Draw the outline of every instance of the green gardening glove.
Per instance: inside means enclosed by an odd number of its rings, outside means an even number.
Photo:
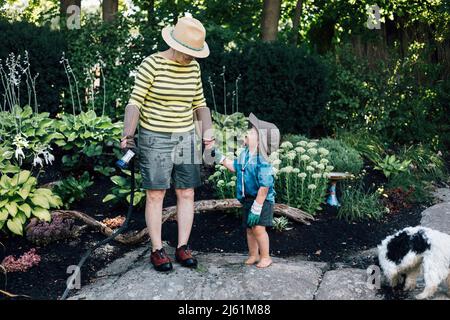
[[[254,226],[259,222],[262,209],[263,205],[257,203],[256,200],[255,200],[252,205],[250,212],[247,219],[247,224],[249,227],[253,227]]]

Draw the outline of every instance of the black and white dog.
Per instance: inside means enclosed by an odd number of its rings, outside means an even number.
[[[416,286],[416,279],[420,272],[422,267],[424,275],[425,287],[422,293],[416,296],[417,299],[425,299],[431,297],[437,290],[440,283],[446,279],[448,287],[448,294],[450,297],[450,235],[425,227],[418,226],[416,227],[408,227],[384,239],[378,247],[378,257],[381,268],[389,281],[391,286],[394,287],[398,284],[400,276],[406,275],[404,290],[413,290]]]

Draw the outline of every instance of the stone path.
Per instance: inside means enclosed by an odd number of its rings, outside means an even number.
[[[245,266],[243,262],[246,256],[239,254],[218,254],[194,252],[199,260],[198,270],[186,269],[175,263],[173,272],[166,274],[154,271],[148,261],[149,249],[145,246],[131,252],[111,263],[104,269],[98,272],[95,280],[75,293],[70,299],[102,299],[109,300],[116,299],[151,300],[166,299],[240,299],[245,300],[260,299],[275,300],[279,299],[288,300],[377,300],[386,298],[381,291],[369,288],[367,284],[367,274],[365,269],[353,268],[351,262],[333,265],[302,260],[300,257],[274,258],[274,263],[269,269],[261,270],[253,266]],[[425,210],[422,214],[421,224],[450,234],[450,189],[438,189],[434,196],[442,202]],[[376,247],[349,258],[352,262],[372,261],[377,254]],[[411,299],[423,289],[423,279],[418,279],[418,289],[405,295],[403,299]],[[434,298],[449,300],[444,284]],[[166,246],[168,253],[173,256],[173,248]]]

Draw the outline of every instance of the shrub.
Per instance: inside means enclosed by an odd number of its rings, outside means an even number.
[[[39,110],[48,112],[55,114],[60,104],[60,93],[66,85],[67,81],[64,74],[64,70],[59,63],[62,52],[67,51],[67,44],[66,39],[61,32],[52,31],[47,27],[39,27],[34,24],[22,21],[18,22],[11,22],[4,19],[0,19],[0,34],[2,34],[2,44],[0,47],[0,59],[4,61],[10,53],[21,54],[23,57],[26,49],[28,51],[32,74],[39,74],[36,80],[36,89],[38,96]],[[21,97],[27,97],[26,88],[22,88]],[[4,88],[0,85],[0,97]],[[81,48],[89,47],[85,43]]]
[[[328,159],[330,160],[330,164],[334,167],[334,171],[344,172],[348,172],[356,174],[360,172],[363,167],[363,161],[361,157],[357,151],[353,148],[349,146],[344,142],[336,139],[326,138],[319,141],[319,146],[324,148],[329,151]]]
[[[349,222],[373,219],[378,220],[382,218],[386,211],[379,199],[379,193],[367,193],[362,190],[362,188],[349,185],[343,189],[340,201],[341,205],[339,208],[337,216],[340,219],[344,219]]]
[[[327,80],[327,70],[319,57],[311,54],[304,48],[299,48],[280,43],[266,43],[257,41],[247,43],[244,47],[223,53],[217,57],[218,61],[199,61],[202,65],[202,77],[204,86],[210,77],[216,86],[217,101],[223,101],[224,83],[222,75],[224,71],[223,66],[226,66],[226,77],[234,81],[226,85],[227,87],[226,94],[235,91],[235,80],[241,75],[238,89],[239,111],[247,114],[253,112],[262,119],[275,123],[283,133],[308,133],[321,121],[328,97]],[[211,90],[207,90],[205,85],[205,95],[209,105],[213,105]],[[232,96],[230,95],[227,100],[227,110],[231,110]]]
[[[411,203],[431,203],[432,197],[431,193],[432,185],[428,182],[422,179],[420,175],[413,173],[408,173],[404,172],[406,173],[401,173],[391,178],[387,184],[386,189],[394,189],[399,188],[404,192],[412,190],[408,198]]]
[[[23,226],[32,215],[41,220],[50,221],[51,218],[49,209],[54,207],[58,208],[63,204],[59,196],[53,194],[51,190],[44,188],[36,188],[37,179],[31,176],[29,171],[23,170],[11,177],[6,174],[2,174],[0,181],[0,231],[5,223],[9,230],[14,233],[19,235],[23,235]]]

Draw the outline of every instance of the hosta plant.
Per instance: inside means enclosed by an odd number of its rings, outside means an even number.
[[[9,174],[3,174],[0,179],[0,231],[5,225],[13,233],[19,235],[23,235],[23,226],[32,215],[41,220],[50,221],[51,218],[49,210],[52,208],[59,208],[62,204],[61,198],[53,193],[50,189],[42,188],[37,188],[37,179],[31,175],[30,171],[23,170],[18,173],[13,175]]]
[[[274,218],[273,219],[273,226],[276,231],[280,232],[284,231],[288,229],[289,220],[285,217],[276,217]]]
[[[42,167],[46,164],[51,164],[55,159],[52,153],[52,144],[60,143],[64,137],[61,133],[57,132],[58,124],[58,120],[49,118],[49,113],[34,113],[29,105],[22,108],[15,106],[12,110],[0,112],[0,136],[5,137],[0,140],[1,154],[2,158],[20,166],[24,163]]]
[[[57,183],[53,189],[54,193],[60,196],[63,202],[66,209],[75,201],[85,198],[87,194],[87,190],[93,183],[90,176],[88,172],[85,171],[79,178],[75,178],[71,176]]]
[[[111,189],[111,193],[104,197],[103,202],[113,201],[115,203],[122,201],[127,201],[129,204],[131,200],[131,182],[129,178],[122,176],[113,176],[109,179],[116,185]],[[133,205],[136,206],[140,206],[144,203],[145,197],[145,190],[140,188],[142,182],[142,178],[141,174],[135,173],[135,189]],[[122,170],[127,176],[131,176],[131,172],[128,170]]]
[[[405,160],[401,161],[394,155],[386,155],[384,159],[377,159],[376,161],[376,165],[374,169],[382,171],[386,178],[389,178],[400,173],[408,171],[408,167],[411,162],[411,160]]]
[[[81,166],[86,166],[91,168],[95,171],[108,176],[114,172],[114,160],[122,156],[119,146],[119,142],[123,126],[121,122],[113,123],[109,117],[105,116],[97,116],[93,110],[86,112],[82,112],[78,115],[63,113],[58,115],[61,119],[58,130],[64,135],[65,139],[56,142],[62,149],[70,152],[62,157],[62,164],[68,169],[75,169]]]

